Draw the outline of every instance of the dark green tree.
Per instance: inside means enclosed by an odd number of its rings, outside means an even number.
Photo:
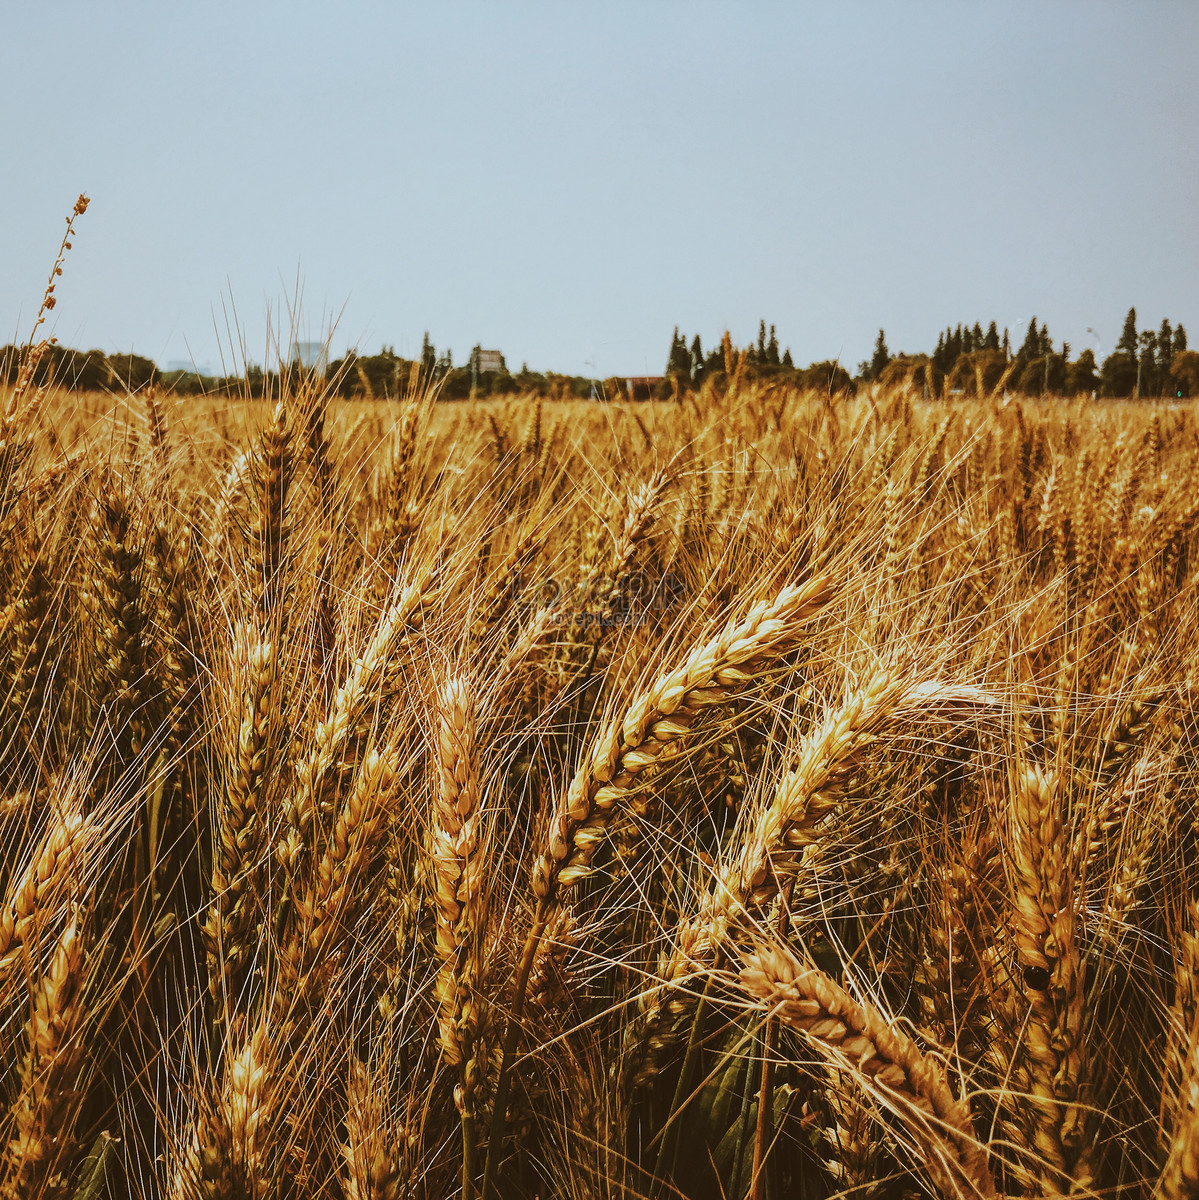
[[[1137,377],[1137,358],[1123,351],[1116,351],[1105,359],[1101,367],[1100,376],[1103,395],[1119,398],[1131,396],[1135,390]]]
[[[155,364],[149,359],[132,354],[109,357],[108,361],[114,380],[120,387],[135,391],[151,383],[157,372]]]
[[[836,361],[826,361],[812,364],[799,373],[800,385],[830,395],[837,392],[853,392],[853,381],[848,372]]]
[[[875,344],[869,367],[869,378],[877,381],[891,360],[891,356],[886,343],[884,330],[880,328]]]
[[[420,359],[422,371],[427,378],[432,376],[436,368],[437,358],[435,347],[431,342],[428,331],[424,332]]]
[[[766,346],[765,357],[766,363],[773,366],[778,366],[780,362],[779,348],[774,324],[770,325],[769,338]]]
[[[948,363],[948,358],[950,351],[946,344],[945,333],[940,333],[938,337],[938,341],[933,354],[933,362],[939,370],[945,370],[953,364]]]
[[[1187,397],[1199,395],[1199,352],[1183,349],[1175,354],[1171,369],[1171,386],[1176,397]]]
[[[1041,348],[1041,336],[1035,315],[1030,320],[1026,332],[1026,336],[1016,357],[1021,364],[1025,364],[1040,356]]]
[[[1156,367],[1157,337],[1152,330],[1141,331],[1138,337],[1139,345],[1137,386],[1135,391],[1138,397],[1156,395],[1159,391]]]
[[[690,382],[691,377],[691,356],[684,338],[680,335],[678,326],[676,326],[673,333],[665,372],[666,376]]]
[[[1115,352],[1127,354],[1135,362],[1138,356],[1138,337],[1136,325],[1136,309],[1132,306],[1126,316],[1121,336],[1115,347]]]
[[[1179,354],[1187,349],[1187,338],[1185,329],[1181,323],[1174,329],[1173,346],[1173,355]]]
[[[1173,331],[1169,319],[1163,319],[1157,338],[1157,359],[1156,364],[1159,374],[1164,381],[1169,372],[1174,353],[1173,338]]]
[[[99,391],[108,387],[111,380],[111,372],[109,364],[103,352],[99,350],[91,350],[84,353],[69,351],[64,355],[63,370],[59,371],[57,377],[74,390],[89,391]]]
[[[1099,383],[1093,351],[1089,348],[1083,350],[1076,361],[1068,366],[1066,373],[1066,391],[1068,395],[1075,395],[1097,391]]]
[[[997,327],[996,321],[992,320],[989,325],[984,338],[982,348],[989,351],[996,351],[1000,350],[1000,338]]]

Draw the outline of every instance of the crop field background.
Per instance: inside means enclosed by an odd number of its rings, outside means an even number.
[[[1192,406],[994,399],[946,405],[878,391],[851,401],[733,381],[668,404],[443,403],[422,392],[393,403],[332,403],[319,378],[294,378],[266,403],[8,392],[0,435],[0,829],[0,1186],[5,1197],[689,1197],[1062,1195],[1194,1196],[1199,1188],[1195,742],[1199,426]]]

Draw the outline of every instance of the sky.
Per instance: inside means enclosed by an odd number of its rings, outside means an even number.
[[[883,327],[891,350],[930,351],[945,325],[994,319],[1019,343],[1029,316],[1047,323],[1053,339],[1110,353],[1131,304],[1142,328],[1181,321],[1199,341],[1199,7],[1192,2],[874,3],[368,3],[65,0],[54,4],[4,4],[0,102],[0,342],[27,339],[69,211],[81,190],[91,198],[58,287],[52,331],[63,345],[231,368],[272,360],[275,341],[331,339],[331,351],[418,353],[424,331],[461,364],[476,343],[505,352],[509,366],[596,376],[662,373],[674,325],[711,343],[727,328],[739,345],[751,342],[764,318],[800,364],[834,357],[854,369]]]

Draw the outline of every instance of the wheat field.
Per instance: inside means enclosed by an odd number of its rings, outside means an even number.
[[[6,394],[0,431],[0,1156],[2,1197],[465,1197],[1199,1196],[1199,890],[1196,801],[1198,423],[1192,406],[990,399],[946,406],[893,392],[837,399],[734,380],[661,405],[442,402],[419,390],[394,404],[335,404],[318,378],[294,379],[266,403],[41,394],[26,380]]]

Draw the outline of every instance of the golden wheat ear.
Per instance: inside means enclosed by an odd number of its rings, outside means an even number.
[[[462,1120],[462,1194],[474,1194],[478,1092],[486,1080],[489,1059],[482,1016],[482,940],[485,929],[485,878],[488,867],[488,846],[483,824],[473,694],[466,678],[457,674],[445,682],[440,695],[435,763],[438,781],[431,832],[432,898],[437,914],[436,954],[441,964],[434,991],[440,1007],[438,1019],[439,1041],[446,1062],[459,1068],[453,1097]]]
[[[401,1181],[396,1149],[390,1140],[386,1117],[386,1104],[378,1082],[363,1063],[356,1058],[351,1061],[347,1095],[348,1099],[345,1123],[345,1141],[342,1146],[344,1170],[341,1180],[346,1200],[399,1200]]]
[[[926,1055],[875,1008],[855,1000],[820,969],[802,964],[780,948],[769,948],[748,956],[740,975],[741,987],[783,1022],[804,1035],[807,1042],[899,1119],[905,1132],[923,1153],[923,1166],[945,1197],[995,1197],[995,1186],[987,1164],[987,1153],[976,1137],[969,1105],[952,1094],[943,1065]]]
[[[1015,765],[1008,850],[1012,880],[1013,930],[1028,1013],[1015,1077],[1021,1088],[1029,1138],[1044,1162],[1043,1187],[1059,1188],[1064,1177],[1083,1189],[1093,1183],[1087,1050],[1084,1024],[1086,963],[1081,953],[1076,925],[1078,900],[1074,888],[1072,864],[1063,825],[1063,801],[1058,776],[1036,764]]]
[[[27,1034],[28,1046],[22,1067],[19,1090],[11,1112],[14,1135],[4,1152],[4,1196],[34,1196],[59,1192],[76,1165],[75,1127],[81,1098],[81,1074],[87,1054],[85,1035],[89,1012],[86,993],[85,945],[87,936],[86,915],[76,910],[55,943],[47,967],[32,993]]]

